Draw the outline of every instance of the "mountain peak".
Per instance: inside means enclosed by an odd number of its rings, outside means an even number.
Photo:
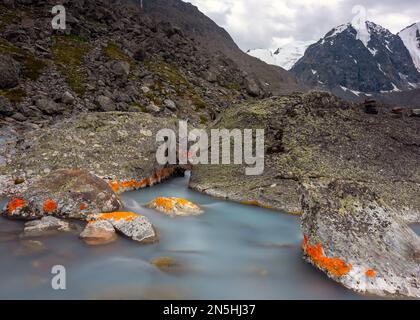
[[[363,21],[359,23],[347,23],[336,27],[331,30],[319,41],[308,48],[303,58],[298,61],[290,71],[296,75],[307,85],[324,89],[336,89],[347,92],[369,93],[408,90],[416,88],[420,83],[420,74],[413,63],[409,52],[401,39],[382,26],[370,21]],[[406,31],[410,34],[406,36],[410,42],[420,67],[420,33],[416,26]]]
[[[398,33],[399,37],[401,38],[408,50],[418,71],[420,72],[420,22],[411,25],[404,29]]]

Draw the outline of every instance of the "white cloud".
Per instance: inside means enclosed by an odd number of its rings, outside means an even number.
[[[374,0],[361,1],[357,0],[257,0],[184,0],[194,4],[203,12],[228,31],[242,49],[275,47],[282,43],[289,42],[293,40],[307,40],[318,39],[335,26],[351,21],[353,17],[352,8],[358,4],[365,6],[368,11],[368,19],[379,24],[395,33],[412,23],[420,21],[420,7],[417,0],[384,0],[380,1]]]

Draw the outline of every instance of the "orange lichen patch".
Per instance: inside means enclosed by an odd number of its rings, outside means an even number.
[[[111,188],[112,188],[115,193],[118,193],[119,189],[119,183],[117,182],[111,181],[109,182],[108,183]]]
[[[305,234],[304,239],[303,248],[307,255],[311,258],[313,262],[321,268],[326,270],[332,274],[336,276],[342,276],[347,274],[351,270],[352,266],[351,264],[347,264],[342,260],[338,258],[329,258],[324,255],[323,249],[321,243],[314,246],[309,246],[308,238]]]
[[[57,208],[57,203],[53,200],[49,199],[45,201],[43,207],[43,211],[47,213],[51,213],[55,211]]]
[[[162,207],[165,211],[169,211],[173,209],[175,205],[175,202],[171,199],[163,197],[158,197],[160,198],[157,198],[151,202],[151,205],[155,205],[157,207]]]
[[[23,207],[24,207],[28,204],[27,203],[25,200],[18,198],[14,198],[8,203],[7,208],[8,213],[11,214],[17,209]]]
[[[81,206],[79,207],[82,212],[84,210],[88,207],[83,203],[79,205]]]
[[[131,221],[140,216],[136,214],[131,212],[114,212],[112,213],[103,213],[96,215],[95,214],[93,218],[91,221],[105,220],[109,220],[120,221],[120,220]]]
[[[112,181],[108,182],[109,186],[112,188],[115,193],[121,193],[127,191],[134,190],[142,188],[153,185],[160,182],[164,179],[170,176],[175,172],[175,168],[164,168],[157,171],[150,177],[141,180],[137,180],[131,179],[133,180],[119,181]]]
[[[368,269],[365,273],[366,276],[370,278],[372,278],[376,276],[376,272],[372,269]]]
[[[256,200],[244,200],[246,201],[242,201],[239,203],[246,205],[254,206],[267,209],[272,209],[272,206],[262,204],[262,203]]]

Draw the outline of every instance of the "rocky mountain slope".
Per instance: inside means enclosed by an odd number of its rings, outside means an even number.
[[[334,90],[335,94],[358,96],[362,93],[374,93],[395,92],[418,88],[420,83],[420,75],[415,66],[409,52],[400,37],[372,22],[366,22],[366,28],[358,30],[349,23],[335,28],[329,32],[320,40],[307,49],[303,58],[298,61],[291,70],[298,78],[311,87]]]
[[[316,41],[294,41],[276,49],[260,49],[248,50],[247,53],[252,56],[257,58],[271,65],[276,65],[281,67],[289,71],[294,65],[304,54],[307,48]]]
[[[235,44],[226,32],[192,6],[179,0],[163,0],[143,1],[144,7],[140,7],[140,1],[76,0],[62,2],[67,9],[67,28],[65,32],[53,30],[51,26],[53,2],[44,0],[5,0],[0,3],[0,69],[2,76],[0,83],[0,121],[8,123],[35,123],[42,126],[54,119],[80,112],[107,111],[145,112],[160,116],[169,116],[187,119],[196,124],[205,124],[215,118],[217,114],[231,104],[255,97],[296,90],[298,86],[295,78],[279,67],[269,66],[243,53]]]

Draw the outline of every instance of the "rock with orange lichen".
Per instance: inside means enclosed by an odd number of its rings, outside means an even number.
[[[304,183],[301,189],[304,214],[302,218],[302,230],[304,234],[303,248],[305,259],[327,274],[331,278],[348,288],[360,292],[385,296],[399,296],[420,298],[420,262],[418,258],[420,251],[420,239],[406,223],[398,217],[397,212],[385,204],[383,200],[361,183],[345,181],[320,179],[316,181]]]
[[[148,207],[159,211],[172,216],[186,216],[199,215],[204,212],[199,206],[187,200],[180,198],[172,197],[168,198],[164,197],[159,197],[147,204]]]
[[[122,204],[119,198],[113,191],[105,181],[87,171],[75,169],[63,169],[54,171],[37,181],[30,183],[27,189],[17,196],[11,199],[2,212],[5,216],[10,218],[31,220],[40,218],[44,216],[52,215],[65,218],[84,219],[90,214],[98,212],[111,212],[120,210]]]
[[[87,244],[92,246],[108,244],[115,241],[117,237],[115,230],[111,222],[104,220],[95,221],[89,222],[79,237]]]
[[[91,222],[89,223],[94,223],[102,221],[108,222],[114,227],[116,231],[133,240],[141,243],[142,244],[149,244],[154,243],[159,241],[159,236],[155,228],[149,220],[144,216],[140,215],[130,212],[113,212],[111,213],[103,213],[90,215],[87,220]]]

